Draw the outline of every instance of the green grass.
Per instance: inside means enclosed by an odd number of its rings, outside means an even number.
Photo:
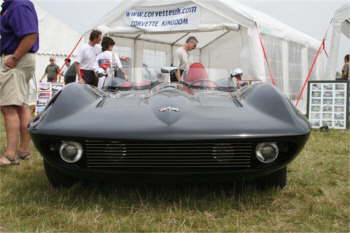
[[[233,186],[130,186],[107,185],[87,188],[79,185],[67,190],[54,190],[48,183],[44,174],[41,158],[33,147],[34,158],[16,167],[0,169],[0,232],[189,232],[349,232],[350,201],[349,182],[350,131],[334,131],[323,133],[314,131],[306,147],[295,161],[288,168],[288,185],[282,190],[256,191],[252,186],[236,193]],[[5,135],[1,118],[0,119],[0,152],[2,152],[5,144]]]

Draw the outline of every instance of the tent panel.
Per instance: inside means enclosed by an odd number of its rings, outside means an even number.
[[[293,42],[289,42],[288,44],[289,52],[288,50],[289,56],[289,80],[290,98],[292,101],[296,100],[298,95],[300,92],[302,87],[303,81],[305,78],[303,74],[303,61],[302,52],[303,48],[302,46],[298,44]]]
[[[272,74],[273,73],[276,83],[277,88],[281,90],[282,91],[284,91],[284,75],[283,66],[286,59],[283,55],[283,42],[284,41],[279,38],[274,37],[264,34],[263,37],[264,43],[269,61],[271,70]],[[265,69],[268,70],[268,68],[266,62],[265,63]],[[270,78],[268,82],[271,82]]]
[[[79,40],[81,36],[80,34],[72,29],[68,26],[49,14],[43,9],[38,6],[36,6],[38,16],[40,32],[40,46],[39,53],[48,54],[54,54],[67,55],[71,52],[75,45]]]
[[[242,41],[241,34],[237,32],[231,32],[219,39],[209,46],[202,50],[201,58],[203,64],[207,67],[211,69],[215,69],[226,70],[225,74],[226,73],[228,74],[230,70],[235,68],[242,67],[241,60],[241,54],[240,52],[242,48]]]
[[[350,39],[350,17],[349,19],[343,22],[341,26],[341,30],[344,35],[348,38]]]

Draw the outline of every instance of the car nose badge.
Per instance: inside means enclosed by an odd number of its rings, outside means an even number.
[[[169,106],[167,107],[162,108],[158,111],[165,113],[163,112],[180,112],[180,109],[176,107]]]

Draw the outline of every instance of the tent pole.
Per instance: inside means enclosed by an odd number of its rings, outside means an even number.
[[[321,44],[313,60],[311,67],[305,80],[301,90],[297,98],[295,106],[298,107],[300,101],[303,95],[305,89],[311,76],[314,69],[317,61],[322,51],[322,50],[325,46],[325,39],[323,39]]]
[[[165,45],[171,45],[171,43],[163,42],[154,40],[144,39],[140,38],[142,39],[137,39],[138,41],[142,41],[147,42],[160,44]],[[123,36],[117,35],[119,36],[113,36],[116,38],[128,39],[132,40],[136,40],[136,38],[134,37]]]
[[[174,45],[171,45],[170,49],[171,47],[171,66],[174,66]]]
[[[176,40],[170,45],[174,46],[175,45],[181,40],[190,34],[190,32],[189,32],[185,34]]]
[[[133,66],[134,70],[135,70],[137,63],[137,41],[135,37],[134,42],[134,55]]]
[[[76,43],[74,47],[67,57],[65,58],[70,59],[73,54],[83,39],[84,37],[84,35],[82,35],[78,41]],[[62,74],[63,68],[64,70],[65,63],[60,67],[57,77],[58,78],[60,79],[62,77],[60,77]]]
[[[227,31],[225,32],[208,43],[202,47],[200,48],[203,49],[204,49],[212,44],[217,40],[221,39],[222,38],[226,35],[232,31]]]

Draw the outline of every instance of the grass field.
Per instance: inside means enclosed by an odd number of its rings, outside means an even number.
[[[334,131],[323,133],[314,131],[306,147],[295,161],[288,168],[289,174],[287,187],[282,190],[258,191],[252,186],[236,192],[233,186],[157,186],[122,186],[108,185],[88,188],[78,185],[70,189],[58,191],[51,188],[44,174],[41,158],[33,147],[34,158],[16,167],[0,169],[0,232],[190,232],[349,232],[350,214],[349,158],[350,154],[350,131]],[[0,118],[0,153],[4,151],[5,137],[2,121]]]

